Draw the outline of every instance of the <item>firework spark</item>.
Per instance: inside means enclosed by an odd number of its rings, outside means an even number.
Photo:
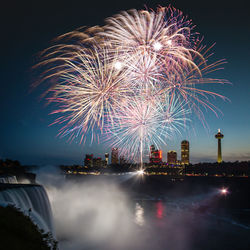
[[[124,72],[120,71],[117,71],[114,64],[110,64],[109,58],[103,49],[101,54],[97,47],[91,50],[83,50],[74,55],[74,60],[65,60],[64,67],[60,69],[60,82],[50,89],[52,96],[48,97],[49,101],[59,104],[59,108],[51,113],[55,114],[59,113],[64,115],[58,118],[54,123],[67,123],[61,130],[61,134],[64,135],[74,131],[76,135],[79,135],[79,131],[83,135],[91,128],[98,127],[102,130],[107,118],[112,119],[111,112],[113,115],[115,109],[127,100],[125,98],[131,91],[125,80]]]
[[[225,98],[221,95],[201,88],[205,83],[226,83],[226,80],[209,78],[204,75],[219,69],[224,62],[224,59],[208,65],[210,48],[203,46],[197,35],[193,30],[193,23],[185,17],[182,12],[169,6],[165,8],[161,7],[155,11],[141,10],[124,11],[106,20],[106,24],[102,27],[96,26],[85,30],[79,29],[61,36],[56,40],[59,44],[51,47],[42,53],[43,60],[36,66],[46,67],[42,76],[42,81],[50,80],[54,81],[46,93],[48,101],[58,104],[58,108],[52,113],[61,115],[54,123],[64,124],[60,132],[62,136],[71,134],[72,139],[81,136],[81,142],[89,132],[93,135],[96,129],[107,135],[108,140],[114,147],[119,147],[122,154],[137,159],[139,155],[142,164],[143,152],[148,152],[150,144],[154,144],[159,147],[164,144],[176,133],[180,133],[189,120],[189,114],[194,113],[204,122],[205,121],[202,109],[208,109],[217,114],[217,109],[211,101],[209,96]]]
[[[158,147],[167,143],[167,141],[182,130],[186,125],[189,120],[187,117],[190,111],[185,103],[181,102],[179,98],[175,98],[170,99],[168,95],[163,96],[159,96],[148,98],[149,99],[136,97],[130,100],[127,105],[120,108],[115,116],[115,121],[112,126],[108,127],[106,131],[107,139],[114,147],[119,147],[121,155],[138,160],[138,157],[142,157],[142,152],[148,152],[150,145],[154,144]]]
[[[135,10],[125,11],[106,20],[107,24],[102,28],[104,29],[97,34],[105,38],[105,43],[110,45],[110,49],[119,50],[120,52],[120,58],[125,66],[130,69],[132,74],[137,75],[140,71],[146,83],[152,79],[158,78],[161,70],[162,66],[172,69],[180,70],[187,67],[192,68],[199,72],[199,68],[194,61],[194,57],[198,57],[202,60],[204,60],[203,56],[196,49],[196,34],[191,32],[193,28],[191,21],[184,17],[182,12],[170,7],[165,8],[161,7],[156,12],[143,10],[139,11]]]

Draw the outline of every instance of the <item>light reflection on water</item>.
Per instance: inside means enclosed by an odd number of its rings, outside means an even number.
[[[156,204],[156,216],[158,219],[162,219],[163,217],[164,211],[164,207],[162,203],[162,201],[158,201]]]
[[[147,202],[143,201],[139,202],[135,202],[134,218],[134,222],[138,225],[142,227],[143,226],[145,226],[146,222],[146,217],[149,221],[149,219],[155,219],[161,221],[165,218],[166,214],[166,204],[164,203],[160,200],[161,201],[153,201]]]
[[[144,208],[137,202],[136,201],[135,208],[135,222],[137,225],[142,226],[145,224],[144,213]]]
[[[198,203],[193,203],[192,200],[181,199],[171,200],[153,200],[137,200],[134,204],[135,209],[134,212],[135,219],[134,221],[140,228],[139,232],[135,238],[144,243],[138,244],[136,250],[148,250],[155,249],[160,250],[171,249],[175,250],[226,249],[248,249],[243,241],[239,244],[239,240],[244,238],[249,233],[250,227],[247,222],[241,223],[234,220],[228,215],[220,214],[216,214],[219,210],[207,210],[197,209],[198,204],[202,209],[202,200]],[[233,236],[230,239],[231,248],[226,248],[229,235]],[[209,239],[215,239],[217,245],[213,245],[213,240]]]

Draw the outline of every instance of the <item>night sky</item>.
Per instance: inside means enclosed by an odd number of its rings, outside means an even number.
[[[192,19],[196,26],[195,30],[204,36],[205,44],[210,45],[215,42],[213,61],[224,58],[228,60],[225,69],[214,74],[215,78],[224,78],[230,81],[233,85],[219,85],[210,88],[206,88],[221,94],[229,98],[230,102],[217,99],[213,103],[224,113],[217,118],[211,111],[205,114],[209,129],[205,129],[199,121],[194,121],[192,125],[196,132],[189,130],[176,137],[163,148],[164,156],[168,150],[176,150],[179,155],[181,140],[185,139],[190,140],[191,162],[207,161],[216,162],[217,144],[214,135],[219,127],[225,136],[222,142],[223,157],[224,161],[250,160],[250,32],[250,10],[247,5],[247,1],[239,0],[234,2],[223,0],[199,1],[190,0],[168,1],[134,1],[130,0],[118,1],[72,1],[9,1],[1,6],[1,80],[0,105],[1,109],[0,136],[0,158],[7,158],[19,160],[23,164],[81,164],[85,154],[93,152],[95,156],[102,156],[106,151],[111,152],[109,147],[97,143],[81,145],[76,141],[69,143],[66,138],[57,137],[60,125],[48,126],[54,121],[55,117],[48,114],[54,109],[53,105],[47,106],[45,100],[40,98],[46,87],[42,85],[32,91],[30,86],[38,77],[38,72],[33,71],[31,67],[38,62],[38,53],[52,44],[51,40],[59,35],[73,30],[81,26],[103,25],[105,18],[115,14],[122,10],[134,9],[143,9],[145,4],[148,8],[155,8],[159,5],[166,6],[170,3],[175,7],[181,10]]]

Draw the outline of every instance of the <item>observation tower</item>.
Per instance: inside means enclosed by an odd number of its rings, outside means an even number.
[[[224,136],[220,131],[220,129],[218,129],[218,132],[215,136],[216,139],[218,139],[218,151],[217,162],[220,163],[222,162],[222,158],[221,147],[221,140]]]

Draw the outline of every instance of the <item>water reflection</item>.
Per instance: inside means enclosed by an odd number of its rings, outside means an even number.
[[[140,226],[143,226],[145,224],[144,213],[144,208],[138,203],[136,203],[135,206],[135,223]]]
[[[158,201],[156,204],[156,216],[158,219],[162,219],[163,218],[164,208],[162,201]]]

